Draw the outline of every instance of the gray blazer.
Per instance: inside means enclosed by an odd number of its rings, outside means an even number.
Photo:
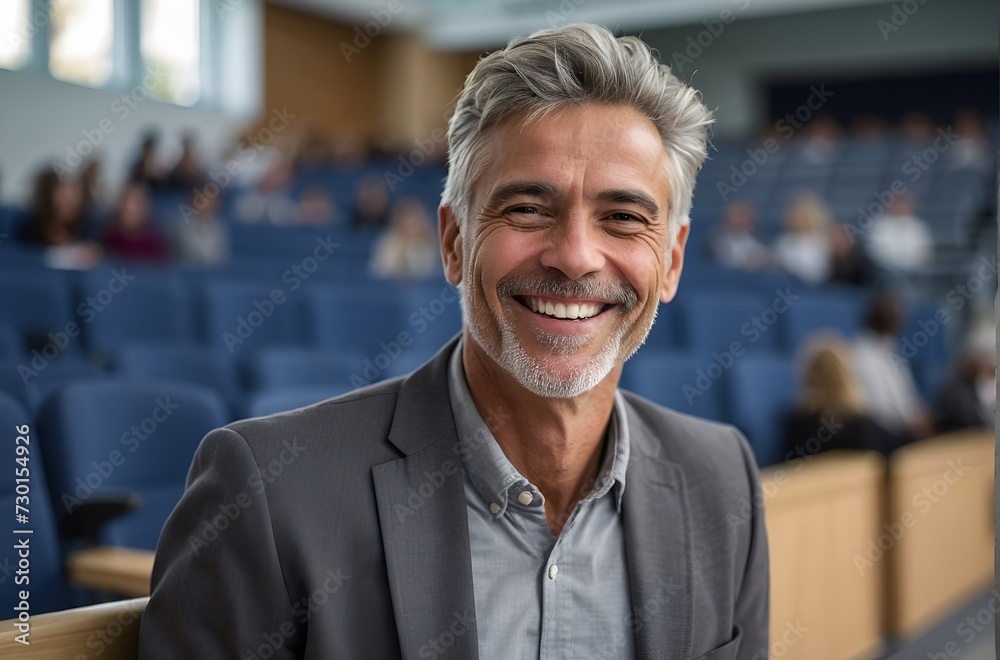
[[[447,385],[447,365],[454,341],[413,374],[291,412],[234,423],[207,435],[194,458],[185,494],[164,527],[157,551],[151,599],[141,624],[140,657],[146,659],[437,659],[476,660],[478,645],[463,475]],[[768,558],[757,470],[747,443],[735,429],[672,412],[626,392],[631,448],[623,510],[633,615],[622,621],[622,634],[633,634],[641,659],[756,660],[768,657]]]

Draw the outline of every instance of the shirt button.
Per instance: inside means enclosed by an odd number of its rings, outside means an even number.
[[[489,504],[489,509],[491,513],[495,515],[496,514],[500,511],[500,506],[498,503],[494,502]]]
[[[548,576],[550,580],[555,580],[558,572],[558,567],[555,563],[549,567]]]
[[[522,491],[518,496],[518,500],[521,504],[526,506],[531,504],[533,500],[533,494],[529,491]]]

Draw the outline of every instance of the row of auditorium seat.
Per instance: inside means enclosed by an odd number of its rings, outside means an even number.
[[[201,346],[164,346],[136,344],[120,348],[112,355],[112,371],[103,371],[82,359],[65,355],[47,363],[0,361],[0,389],[34,412],[40,411],[47,397],[69,383],[110,381],[116,378],[155,383],[170,382],[189,383],[209,389],[225,403],[227,421],[243,417],[258,416],[307,405],[391,377],[407,374],[431,357],[433,350],[387,346],[387,350],[365,357],[357,353],[289,346],[262,348],[236,360]],[[663,351],[645,346],[625,367],[620,385],[676,411],[737,425],[748,436],[761,466],[778,462],[783,456],[783,417],[796,403],[798,368],[792,355],[769,351],[706,358],[694,352]],[[926,397],[933,395],[946,374],[942,363],[930,363],[916,372]]]
[[[456,291],[442,280],[412,284],[308,282],[290,285],[279,280],[237,280],[226,274],[187,279],[177,272],[142,271],[127,266],[80,273],[75,288],[63,273],[47,270],[16,273],[0,271],[0,308],[5,310],[0,332],[0,359],[18,359],[32,334],[36,344],[65,343],[68,353],[94,353],[106,357],[119,347],[132,342],[207,346],[224,353],[242,355],[252,348],[279,345],[308,345],[375,356],[383,343],[398,341],[401,334],[424,352],[437,348],[460,328],[461,314]],[[658,349],[689,349],[706,356],[733,350],[772,350],[795,351],[819,329],[832,329],[849,338],[859,331],[868,297],[867,292],[783,284],[791,279],[758,279],[753,291],[735,289],[739,282],[746,284],[749,278],[734,272],[730,283],[686,282],[676,300],[662,308],[647,344]],[[946,360],[948,327],[943,327],[919,350],[919,360]],[[936,314],[935,306],[914,303],[903,337],[915,335]],[[80,329],[69,338],[67,329]]]

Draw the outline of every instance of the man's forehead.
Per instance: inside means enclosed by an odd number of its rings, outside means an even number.
[[[656,194],[667,194],[667,156],[660,136],[651,120],[631,107],[585,104],[566,108],[557,108],[541,116],[532,116],[525,112],[511,116],[485,131],[480,172],[473,184],[473,189],[488,194],[495,188],[516,181],[537,179],[539,183],[559,188],[559,179],[575,168],[586,167],[588,175],[597,175],[595,183],[610,190],[630,188],[627,184],[630,180]]]

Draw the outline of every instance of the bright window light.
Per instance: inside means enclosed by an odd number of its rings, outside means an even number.
[[[113,0],[59,0],[51,3],[49,70],[54,77],[69,82],[95,87],[103,86],[111,76],[113,63],[112,54],[114,23]]]
[[[191,105],[198,99],[200,88],[199,63],[199,0],[143,0],[141,8],[141,25],[140,44],[144,65],[155,75],[150,78],[159,82],[150,90],[150,95],[159,99],[183,105]]]
[[[13,69],[22,68],[26,62],[30,51],[30,29],[28,20],[30,0],[5,0],[0,3],[0,68]]]

